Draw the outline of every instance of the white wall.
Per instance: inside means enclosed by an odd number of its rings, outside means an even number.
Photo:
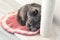
[[[55,8],[53,14],[54,12],[54,18],[55,20],[54,21],[58,24],[60,25],[60,0],[56,0],[55,3]]]

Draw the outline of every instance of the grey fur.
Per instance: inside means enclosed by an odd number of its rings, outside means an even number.
[[[32,4],[27,4],[23,6],[23,7],[18,10],[17,19],[19,23],[23,26],[25,26],[26,25],[30,31],[35,31],[39,29],[40,27],[41,14],[41,5],[36,3],[30,3]]]

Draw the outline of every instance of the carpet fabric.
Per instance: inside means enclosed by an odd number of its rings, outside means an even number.
[[[27,27],[25,26],[20,25],[17,21],[17,14],[16,16],[17,12],[12,12],[6,15],[7,16],[2,17],[0,22],[2,23],[0,23],[3,29],[8,32],[13,34],[16,33],[20,34],[25,35],[31,36],[39,34],[40,29],[39,29],[35,32],[29,31]]]

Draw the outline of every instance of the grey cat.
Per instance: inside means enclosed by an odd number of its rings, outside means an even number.
[[[22,7],[18,10],[17,17],[18,23],[22,25],[23,26],[27,25],[25,26],[27,26],[29,30],[34,32],[38,30],[40,27],[41,14],[41,5],[36,3],[30,3],[32,4],[27,4]]]

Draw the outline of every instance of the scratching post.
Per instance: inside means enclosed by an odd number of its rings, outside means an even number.
[[[41,18],[41,23],[40,27],[41,25],[40,32],[41,36],[46,37],[50,37],[51,36],[52,24],[53,12],[52,14],[54,3],[55,0],[42,0],[42,5]]]

